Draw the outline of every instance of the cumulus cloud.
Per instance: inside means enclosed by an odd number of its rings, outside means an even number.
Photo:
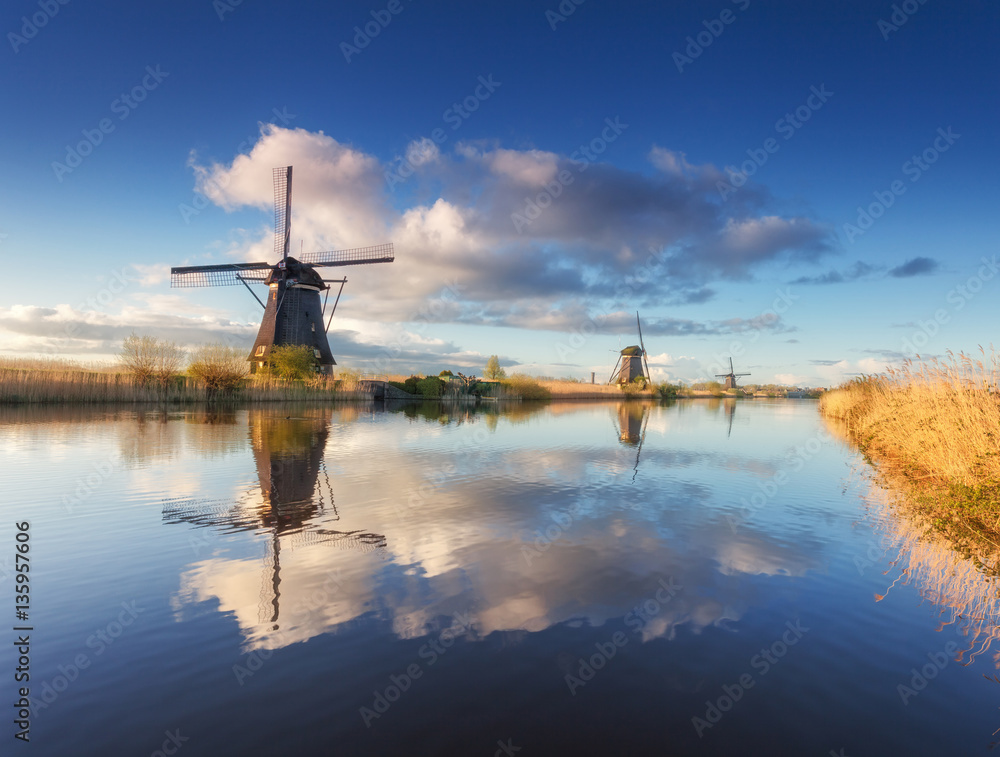
[[[414,164],[434,165],[434,171],[417,170],[405,180],[419,201],[406,202],[385,179],[390,168],[361,150],[321,133],[266,125],[253,149],[228,164],[192,162],[199,190],[222,208],[256,207],[269,211],[272,202],[271,167],[293,164],[292,240],[303,240],[306,250],[361,246],[392,240],[397,256],[395,264],[346,269],[352,317],[395,322],[414,320],[430,299],[449,299],[449,308],[439,309],[438,321],[559,329],[576,317],[581,301],[605,309],[623,299],[623,285],[640,270],[646,271],[642,287],[628,290],[626,304],[700,302],[712,298],[711,280],[751,278],[756,265],[775,260],[817,260],[830,251],[829,230],[804,217],[785,217],[766,211],[767,193],[750,188],[726,204],[719,203],[714,183],[719,171],[710,165],[694,165],[682,154],[655,146],[648,157],[657,170],[648,175],[535,149],[517,150],[484,143],[461,143],[446,154],[426,138],[413,140],[406,152]],[[273,258],[270,234],[262,229],[235,250],[247,260]]]

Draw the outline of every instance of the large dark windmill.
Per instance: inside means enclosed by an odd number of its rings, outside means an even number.
[[[612,372],[609,384],[620,384],[631,383],[636,377],[644,376],[647,380],[651,380],[642,337],[638,311],[637,313],[637,325],[640,344],[627,347],[621,350],[618,360]]]
[[[289,256],[292,166],[273,169],[275,200],[275,254],[281,257],[275,265],[265,262],[179,267],[171,268],[171,287],[206,287],[244,284],[264,309],[264,315],[249,359],[253,370],[264,367],[274,347],[284,345],[301,345],[311,348],[322,372],[329,373],[336,364],[329,346],[327,332],[346,279],[323,279],[315,268],[394,262],[393,244],[343,250],[306,253],[298,259]],[[266,306],[250,288],[249,283],[262,283],[270,287]],[[340,283],[340,288],[328,318],[325,312],[331,283]],[[321,304],[320,292],[326,293]]]
[[[716,374],[716,377],[725,378],[724,389],[728,390],[737,388],[737,378],[752,375],[748,373],[735,374],[732,359],[730,356],[730,372],[727,374]]]

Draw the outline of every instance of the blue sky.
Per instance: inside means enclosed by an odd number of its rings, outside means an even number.
[[[271,167],[293,164],[292,252],[394,242],[395,264],[344,269],[349,279],[329,336],[339,364],[374,371],[480,370],[493,352],[510,368],[536,374],[607,378],[617,347],[635,343],[634,313],[639,310],[654,377],[693,380],[717,373],[728,354],[756,381],[826,386],[913,355],[988,348],[997,319],[995,139],[998,12],[985,2],[766,3],[756,0],[685,3],[526,2],[426,3],[415,2],[265,3],[256,0],[85,4],[16,0],[2,10],[3,180],[0,184],[0,250],[15,269],[45,272],[8,289],[0,308],[0,353],[108,360],[132,329],[193,346],[210,341],[251,345],[261,309],[243,288],[170,289],[169,266],[271,259]]]

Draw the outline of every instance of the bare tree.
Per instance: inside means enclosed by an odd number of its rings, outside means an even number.
[[[166,387],[172,377],[177,374],[183,362],[185,353],[176,343],[158,339],[149,335],[139,336],[132,332],[123,342],[119,357],[120,364],[138,383],[144,386],[156,382]]]
[[[190,375],[205,383],[210,393],[233,391],[239,387],[242,381],[249,373],[249,364],[244,350],[222,344],[209,344],[198,348],[193,354],[188,370]]]

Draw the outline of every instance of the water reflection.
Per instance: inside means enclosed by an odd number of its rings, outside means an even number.
[[[271,631],[280,631],[281,595],[281,555],[283,538],[292,550],[307,545],[334,545],[368,552],[386,548],[386,540],[383,535],[361,530],[347,531],[323,527],[340,520],[329,475],[324,463],[324,454],[330,428],[329,412],[292,408],[297,415],[281,415],[281,410],[251,410],[248,415],[249,434],[259,485],[259,492],[250,492],[241,500],[231,504],[190,500],[168,502],[163,509],[163,519],[170,524],[184,522],[203,527],[219,527],[229,531],[254,530],[268,532],[267,551],[262,561],[258,622],[267,624]],[[223,420],[216,416],[192,417],[193,422],[217,423]],[[236,422],[234,416],[225,420]]]
[[[522,434],[514,447],[496,442],[537,411],[507,413],[424,405],[372,417],[374,424],[350,424],[351,444],[335,445],[323,456],[331,430],[325,417],[279,418],[250,413],[250,430],[262,494],[211,518],[197,508],[164,507],[165,521],[270,531],[270,540],[263,561],[217,554],[190,567],[182,577],[179,605],[212,600],[237,619],[250,647],[275,648],[359,622],[386,623],[399,638],[423,637],[457,612],[471,614],[476,633],[537,631],[568,622],[598,625],[624,617],[655,595],[663,580],[684,587],[670,604],[642,622],[642,639],[671,637],[677,627],[701,628],[735,622],[756,602],[756,578],[802,575],[819,565],[822,549],[809,537],[793,542],[747,527],[736,533],[720,514],[690,518],[691,508],[714,498],[703,483],[666,477],[676,453],[663,431],[654,432],[659,458],[647,479],[636,479],[640,452],[651,444],[650,426],[665,429],[663,406],[630,402],[614,408],[619,447],[631,460],[619,467],[615,450],[604,443],[566,444]],[[383,559],[322,549],[323,535],[363,548],[377,543]],[[334,531],[328,523],[340,517],[333,503],[333,488],[355,522],[364,519],[366,529]],[[428,425],[412,448],[396,447],[410,419],[421,419]],[[714,453],[686,451],[687,468],[715,467]],[[603,416],[607,407],[582,404],[559,412]],[[469,434],[457,437],[430,435],[443,426]]]
[[[993,567],[989,576],[968,556],[962,554],[922,516],[908,508],[899,495],[873,485],[868,499],[876,506],[873,515],[882,534],[880,542],[873,541],[867,554],[858,560],[858,567],[862,569],[881,560],[883,554],[891,559],[885,575],[885,589],[873,598],[880,603],[901,585],[915,587],[921,598],[937,608],[940,620],[937,628],[939,632],[951,627],[968,641],[958,660],[970,665],[978,656],[988,653],[1000,635],[1000,581]],[[990,655],[996,667],[1000,668],[1000,649]]]

